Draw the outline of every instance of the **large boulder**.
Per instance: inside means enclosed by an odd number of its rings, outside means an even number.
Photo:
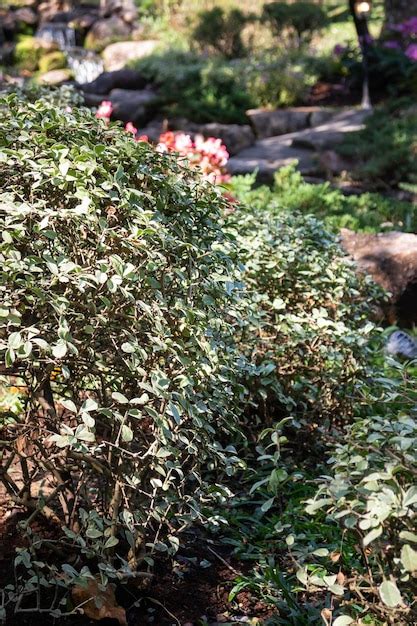
[[[252,109],[247,111],[247,115],[258,138],[261,139],[290,133],[321,124],[333,117],[335,113],[333,109],[316,107],[294,107],[294,108],[271,110],[263,108],[259,109]]]
[[[102,56],[105,70],[110,71],[119,70],[126,66],[128,62],[152,54],[159,44],[159,42],[155,40],[146,40],[142,41],[124,41],[111,44],[104,49]]]
[[[125,69],[111,72],[105,72],[101,74],[92,82],[79,85],[80,89],[87,94],[94,94],[105,95],[109,94],[112,90],[117,89],[138,90],[142,89],[147,85],[147,81],[137,70]]]
[[[68,82],[72,80],[72,75],[71,70],[67,69],[56,69],[44,73],[39,76],[37,80],[40,84],[52,86],[58,86]]]
[[[21,7],[15,11],[15,18],[17,22],[23,24],[31,26],[37,25],[38,21],[38,16],[36,12],[32,8],[28,7]]]
[[[143,90],[139,91],[120,89],[115,89],[110,94],[109,100],[113,103],[113,118],[126,122],[132,122],[136,125],[141,125],[145,123],[154,116],[153,106],[157,99],[156,93],[151,90]]]
[[[371,275],[375,281],[391,294],[391,308],[388,314],[391,322],[395,321],[403,326],[410,326],[417,322],[417,235],[393,231],[385,233],[376,234],[357,233],[347,229],[342,229],[341,236],[342,245],[346,251],[356,262],[359,270]]]
[[[150,89],[140,90],[114,89],[104,98],[99,94],[84,93],[84,101],[87,106],[94,107],[99,106],[103,99],[111,102],[113,110],[112,115],[112,119],[123,121],[124,123],[131,122],[137,126],[145,125],[155,114],[155,104],[157,100],[157,94]]]
[[[92,26],[85,40],[85,47],[94,50],[102,50],[107,45],[115,41],[127,39],[130,35],[132,31],[131,25],[127,23],[120,17],[116,15],[113,15],[109,17],[97,20]]]

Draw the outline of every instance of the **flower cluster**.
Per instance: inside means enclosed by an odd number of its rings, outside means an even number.
[[[159,152],[166,153],[176,153],[181,157],[186,158],[190,166],[197,168],[201,171],[205,179],[217,184],[226,182],[230,180],[230,176],[225,170],[229,157],[226,147],[221,140],[213,137],[205,138],[198,134],[194,139],[189,135],[182,132],[173,132],[169,131],[161,135],[156,148]],[[95,117],[109,121],[113,112],[112,102],[108,101],[103,101],[98,108]],[[136,141],[140,141],[149,142],[147,135],[138,135],[138,131],[132,122],[128,122],[125,127],[126,132],[132,134]]]
[[[380,45],[384,48],[404,54],[410,61],[417,62],[417,16],[414,16],[399,24],[391,24],[389,27],[390,34],[389,38],[379,42],[375,42],[369,34],[364,38],[360,38],[360,44],[362,48],[365,43],[370,46],[375,44]],[[336,44],[333,51],[335,56],[340,57],[344,57],[355,51],[348,45]]]
[[[412,61],[417,61],[417,16],[414,16],[399,24],[394,24],[390,26],[390,30],[396,38],[385,42],[384,46],[392,49],[403,50],[406,56]]]

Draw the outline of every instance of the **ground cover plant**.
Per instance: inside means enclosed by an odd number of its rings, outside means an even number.
[[[415,437],[415,362],[405,364],[384,355],[382,330],[372,324],[372,302],[384,297],[369,283],[360,285],[334,240],[315,219],[280,204],[281,195],[261,188],[250,190],[249,178],[234,180],[236,197],[246,204],[232,218],[241,247],[240,256],[246,260],[246,279],[262,306],[264,325],[255,346],[271,362],[270,369],[260,368],[258,382],[265,401],[256,447],[249,445],[244,454],[248,468],[226,515],[230,530],[224,530],[224,541],[235,548],[237,556],[250,562],[254,573],[238,578],[230,596],[232,601],[248,588],[279,609],[271,624],[414,624],[416,618],[414,605],[416,560]],[[310,190],[301,184],[300,198]],[[287,169],[281,180],[292,180]],[[296,195],[301,180],[290,190]],[[307,380],[303,379],[303,366],[308,368]],[[283,410],[285,400],[295,400]],[[325,411],[330,399],[331,411]]]
[[[277,213],[298,211],[313,215],[325,224],[326,228],[337,235],[342,227],[357,231],[377,233],[386,230],[398,230],[409,232],[417,232],[417,209],[415,204],[409,201],[402,201],[376,193],[364,193],[356,195],[347,195],[332,186],[329,182],[314,184],[305,181],[300,173],[293,165],[283,168],[276,173],[272,186],[255,186],[256,176],[233,177],[230,187],[231,193],[237,196],[244,203],[255,208],[260,212],[266,209]],[[355,146],[359,145],[355,139]]]
[[[415,163],[416,145],[417,113],[412,103],[409,99],[390,102],[384,107],[375,111],[367,121],[364,129],[346,138],[340,149],[341,153],[352,158],[357,165],[353,168],[352,175],[356,179],[364,181],[370,188],[383,189],[391,187],[397,187],[402,183],[415,183],[417,173]]]

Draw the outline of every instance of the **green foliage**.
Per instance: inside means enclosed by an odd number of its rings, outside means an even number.
[[[257,57],[252,57],[241,69],[246,82],[248,92],[257,106],[272,107],[280,107],[291,106],[302,103],[308,95],[309,90],[317,81],[317,75],[306,57],[295,53],[279,55],[273,54],[264,54]]]
[[[164,113],[174,116],[185,117],[196,122],[247,123],[246,111],[251,108],[262,106],[287,106],[301,103],[307,95],[309,89],[316,81],[317,75],[311,71],[306,59],[296,55],[278,56],[270,54],[243,60],[228,61],[175,50],[169,50],[151,55],[133,64],[144,76],[158,88],[161,106]]]
[[[27,390],[23,409],[16,417],[19,442],[16,460],[27,482],[22,495],[23,503],[39,470],[52,490],[30,499],[31,520],[42,514],[61,526],[55,560],[41,559],[50,544],[41,531],[33,537],[29,522],[21,524],[27,546],[16,558],[16,586],[7,587],[6,601],[12,603],[22,593],[26,606],[36,602],[31,581],[37,579],[47,595],[57,584],[58,600],[66,589],[97,574],[105,586],[109,579],[129,580],[144,563],[150,565],[155,552],[174,553],[178,545],[177,530],[199,517],[203,497],[207,503],[208,489],[202,469],[215,472],[208,488],[214,498],[222,475],[232,473],[238,460],[232,445],[244,389],[237,383],[245,364],[235,351],[231,321],[237,322],[235,268],[227,253],[229,245],[219,225],[224,202],[218,192],[181,166],[175,158],[160,154],[144,143],[136,143],[118,127],[108,127],[83,108],[69,112],[41,99],[34,102],[12,94],[1,101],[0,156],[0,218],[2,237],[0,243],[0,354],[9,375],[18,375]],[[16,454],[14,430],[2,437],[6,458]],[[26,477],[26,454],[31,456],[31,475]],[[53,614],[58,618],[63,605],[52,605]],[[8,493],[15,498],[15,490],[5,478]]]
[[[417,506],[416,472],[415,363],[401,364],[384,356],[380,331],[370,321],[372,301],[383,295],[370,284],[361,283],[333,239],[314,218],[297,213],[296,204],[308,212],[310,207],[319,214],[338,201],[340,194],[325,187],[315,196],[311,185],[306,186],[291,167],[277,174],[275,189],[251,188],[253,177],[235,178],[233,192],[246,204],[233,216],[241,257],[246,263],[246,286],[263,313],[251,330],[256,336],[252,360],[262,362],[251,378],[252,393],[261,392],[265,402],[261,421],[269,425],[259,433],[256,451],[249,443],[244,455],[248,466],[241,481],[245,485],[226,518],[231,526],[224,541],[234,546],[238,556],[252,561],[253,574],[238,578],[230,599],[246,587],[280,610],[272,624],[321,624],[321,607],[329,605],[329,595],[336,608],[333,613],[334,623],[347,624],[358,618],[360,624],[415,624],[416,616],[413,601],[416,592],[417,540],[415,529]],[[319,201],[322,195],[329,195],[325,203]]]
[[[327,17],[326,13],[320,6],[307,2],[296,2],[289,4],[282,2],[272,2],[264,5],[263,12],[263,18],[270,23],[277,37],[281,39],[285,38],[287,42],[294,46],[299,47],[310,42],[313,36],[327,25]]]
[[[371,92],[384,93],[391,97],[409,96],[417,93],[417,68],[416,63],[409,59],[402,50],[391,49],[381,44],[377,43],[369,48],[368,55],[369,75]],[[361,89],[363,81],[363,71],[362,56],[358,47],[347,46],[346,50],[339,60],[345,69],[351,88]]]
[[[135,68],[158,87],[162,105],[165,112],[175,116],[185,117],[196,122],[208,122],[215,121],[227,123],[242,123],[246,121],[245,111],[253,106],[254,102],[246,91],[244,78],[239,70],[240,66],[214,59],[207,59],[194,54],[168,50],[167,52],[151,55],[134,64]]]
[[[258,202],[251,202],[249,197],[235,187],[238,197],[247,201],[228,220],[227,229],[233,228],[232,234],[237,243],[239,258],[245,265],[244,280],[248,291],[254,298],[253,310],[259,309],[260,317],[242,341],[248,343],[248,359],[258,366],[254,376],[261,388],[255,389],[262,397],[265,414],[275,414],[278,405],[282,405],[280,410],[299,419],[306,418],[310,424],[315,420],[322,421],[345,418],[350,415],[356,382],[362,371],[364,348],[369,330],[369,295],[373,290],[365,280],[357,277],[351,264],[347,261],[334,236],[328,233],[314,217],[293,211],[283,211],[258,189],[253,192],[252,198],[257,195]]]
[[[14,59],[20,70],[26,70],[32,72],[36,71],[38,68],[40,60],[45,51],[36,39],[36,38],[29,36],[21,36],[16,44],[14,54]]]
[[[316,216],[333,232],[338,233],[341,228],[349,228],[356,231],[377,232],[387,229],[403,230],[407,232],[415,232],[417,228],[417,207],[413,204],[392,199],[375,193],[368,193],[347,196],[339,190],[332,188],[329,183],[315,184],[305,182],[301,174],[292,165],[283,168],[276,173],[273,186],[253,187],[253,177],[235,177],[232,181],[232,189],[243,202],[263,212],[267,208],[276,212],[291,212],[298,211]]]
[[[415,445],[417,433],[415,410],[416,398],[415,389],[416,363],[402,364],[390,359],[385,364],[378,356],[374,362],[373,375],[362,387],[361,409],[353,423],[347,428],[330,458],[331,469],[329,476],[318,481],[319,488],[314,498],[309,501],[307,511],[313,514],[324,509],[329,519],[340,523],[344,535],[358,539],[363,550],[363,567],[362,580],[358,581],[358,586],[369,585],[371,595],[380,598],[383,613],[390,614],[395,623],[414,624],[417,616],[413,601],[416,592],[415,573],[417,569],[416,531],[417,497],[416,475],[417,471],[417,458]]]
[[[376,188],[396,187],[401,183],[414,182],[417,172],[416,155],[417,145],[416,141],[417,131],[417,112],[414,105],[406,105],[401,101],[376,111],[367,119],[365,129],[348,135],[339,149],[341,153],[352,158],[357,165],[352,172],[354,178],[365,181],[367,185]]]
[[[227,12],[219,6],[209,10],[203,11],[198,14],[198,22],[193,31],[193,39],[200,48],[204,50],[214,51],[227,58],[231,59],[243,57],[247,54],[242,38],[242,30],[248,22],[250,18],[238,9],[232,9]]]
[[[39,70],[42,74],[52,70],[58,69],[62,69],[67,67],[67,60],[66,56],[63,52],[59,51],[56,51],[43,55],[39,62]]]

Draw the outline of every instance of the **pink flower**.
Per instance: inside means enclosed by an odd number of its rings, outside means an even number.
[[[192,140],[190,136],[183,133],[179,133],[175,135],[175,150],[182,154],[186,153],[193,148],[193,144]]]
[[[135,138],[136,136],[138,131],[136,127],[131,123],[133,122],[128,122],[125,126],[125,131],[134,135]]]
[[[96,115],[97,118],[102,119],[109,120],[112,114],[113,110],[113,106],[111,102],[112,101],[102,101],[100,105],[97,110]]]
[[[407,48],[405,52],[406,56],[411,60],[413,61],[417,61],[417,44],[410,44]]]
[[[136,141],[140,142],[149,143],[149,139],[147,135],[140,135],[140,136],[136,138]]]

